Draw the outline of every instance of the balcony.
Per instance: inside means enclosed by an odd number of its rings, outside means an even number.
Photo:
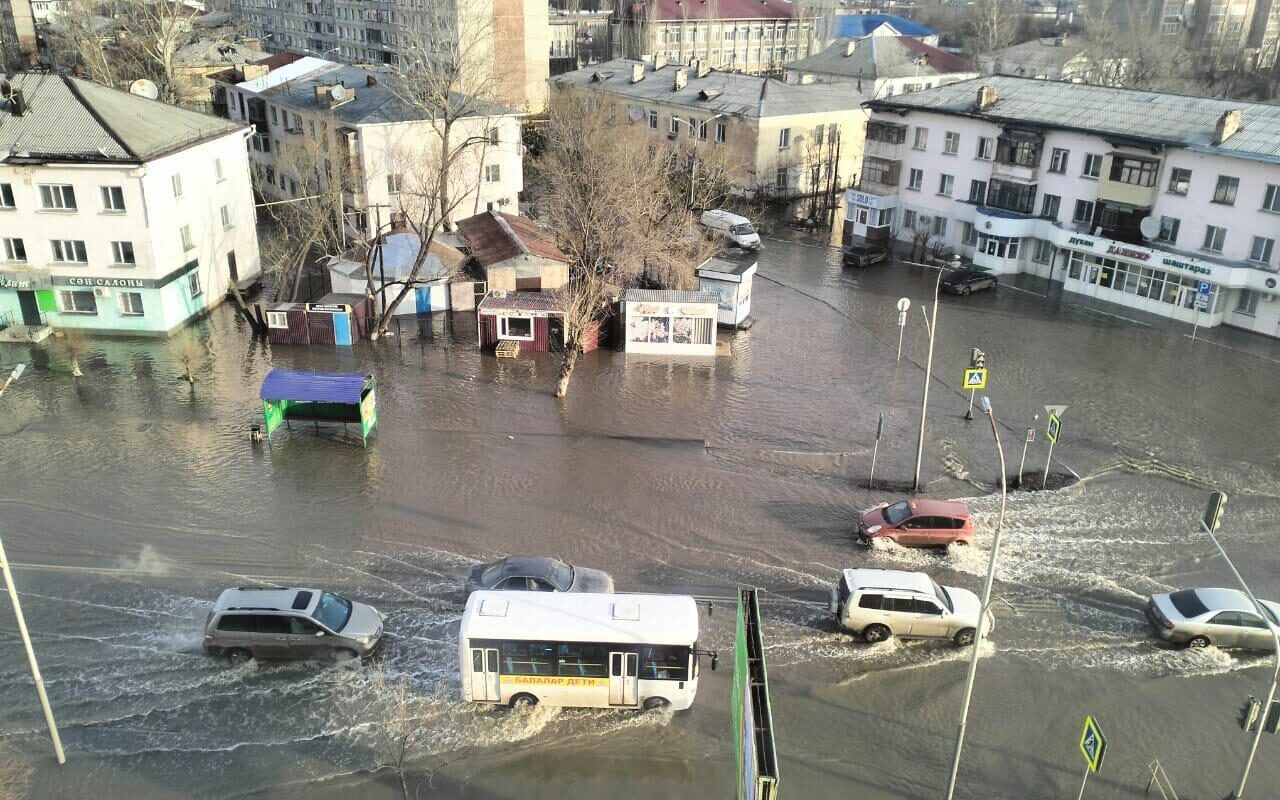
[[[900,160],[864,155],[863,167],[858,186],[861,190],[877,194],[897,194],[897,188],[900,184],[901,164]]]
[[[997,161],[992,164],[992,177],[1023,183],[1036,183],[1038,179],[1038,166],[1030,166],[1014,163],[1006,163]]]
[[[261,130],[267,130],[267,105],[265,101],[257,98],[248,100],[247,108],[249,121]]]
[[[1156,194],[1156,180],[1160,163],[1157,159],[1137,158],[1122,154],[1108,154],[1103,160],[1097,194],[1100,201],[1141,209],[1146,213],[1154,205]]]

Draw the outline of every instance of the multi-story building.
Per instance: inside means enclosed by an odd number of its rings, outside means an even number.
[[[778,74],[786,63],[807,57],[814,50],[817,16],[805,15],[803,7],[784,0],[646,0],[636,3],[619,0],[614,12],[610,35],[612,57],[640,60],[661,55],[670,63],[690,65],[696,60],[709,64],[713,69],[758,74]]]
[[[758,193],[779,199],[813,196],[844,187],[858,171],[866,113],[860,106],[865,98],[846,84],[790,84],[771,78],[712,70],[701,62],[689,67],[666,64],[662,58],[651,64],[620,58],[552,78],[554,91],[578,91],[615,104],[630,122],[648,132],[655,141],[667,141],[724,165],[731,183],[744,193]]]
[[[1152,24],[1161,35],[1171,38],[1185,38],[1188,45],[1197,55],[1200,63],[1207,68],[1269,69],[1275,66],[1280,35],[1280,3],[1275,0],[1160,0],[1152,5],[1154,13]]]
[[[315,177],[304,178],[301,171],[342,181],[346,221],[368,239],[377,234],[378,222],[387,223],[401,210],[418,219],[437,173],[443,139],[429,109],[406,104],[390,84],[396,76],[312,57],[276,56],[221,76],[214,97],[215,112],[255,128],[250,141],[250,158],[262,193],[275,199],[297,199]],[[453,221],[488,210],[515,210],[523,184],[520,113],[508,108],[478,101],[473,110],[452,124],[450,149],[467,143],[450,168],[448,194]]]
[[[841,38],[861,38],[872,35],[909,36],[932,46],[938,46],[940,41],[940,31],[898,15],[879,13],[865,13],[859,10],[843,6],[828,14],[821,26],[820,34],[824,40],[829,41]]]
[[[231,284],[248,282],[261,273],[252,191],[245,144],[248,128],[69,77],[27,73],[7,80],[0,116],[0,234],[4,247],[0,269],[0,318],[8,324],[118,332],[164,334],[194,319],[224,299]]]
[[[1,0],[0,5],[0,55],[3,59],[5,69],[24,69],[34,63],[38,48],[35,13],[31,0]]]
[[[412,67],[407,61],[420,59],[435,36],[451,39],[450,51],[459,53],[481,73],[467,80],[472,90],[491,81],[496,101],[527,111],[539,111],[545,108],[550,40],[548,0],[468,0],[464,3],[424,3],[418,0],[231,0],[231,10],[247,24],[249,36],[260,38],[269,50],[337,57],[354,64]]]
[[[1280,106],[997,76],[871,101],[861,184],[849,193],[848,223],[855,237],[884,238],[893,235],[933,254],[954,252],[998,273],[1033,273],[1059,283],[1069,291],[1199,325],[1227,324],[1270,335],[1280,335],[1280,250]]]
[[[874,33],[860,39],[843,39],[822,51],[806,58],[786,65],[786,81],[798,82],[808,79],[818,82],[841,82],[853,85],[859,93],[875,98],[916,91],[944,84],[977,77],[979,73],[972,63],[911,37]]]

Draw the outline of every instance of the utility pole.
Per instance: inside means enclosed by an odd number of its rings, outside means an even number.
[[[943,269],[939,268],[938,276],[936,281],[931,318],[926,318],[929,340],[925,378],[923,387],[917,453],[912,491],[919,492],[921,487],[921,474],[928,396],[931,379],[931,372],[936,330],[936,318],[939,299],[940,283],[944,273]],[[955,255],[952,264],[953,268],[958,268],[960,263],[959,255]]]

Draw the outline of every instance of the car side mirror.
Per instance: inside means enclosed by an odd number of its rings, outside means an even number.
[[[315,636],[318,637],[322,637],[326,635],[325,631],[321,630],[320,630],[316,632]]]
[[[711,667],[712,671],[717,670],[718,666],[718,653],[712,654],[711,663]]]

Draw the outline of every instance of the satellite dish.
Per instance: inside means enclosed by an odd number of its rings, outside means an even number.
[[[138,79],[131,83],[128,91],[132,94],[154,100],[158,98],[158,88],[156,84],[150,80],[146,79]]]
[[[633,122],[639,122],[645,117],[644,110],[635,106],[631,106],[628,110],[628,117]]]
[[[348,98],[348,89],[343,85],[339,84],[330,87],[328,93],[331,100],[335,102],[339,102]]]
[[[1159,235],[1160,229],[1160,223],[1152,216],[1147,216],[1141,220],[1139,226],[1140,232],[1144,239],[1149,240],[1153,240]]]

